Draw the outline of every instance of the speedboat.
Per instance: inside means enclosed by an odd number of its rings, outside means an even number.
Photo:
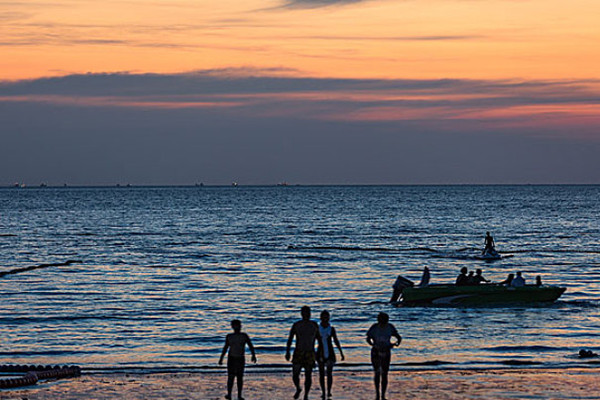
[[[566,287],[539,285],[527,285],[520,287],[513,287],[500,284],[484,284],[464,286],[459,286],[452,284],[432,284],[421,286],[416,286],[408,279],[399,276],[395,284],[391,302],[409,306],[420,305],[472,306],[478,306],[508,304],[539,303],[551,303],[558,299],[565,291]]]
[[[555,302],[565,291],[566,287],[526,285],[522,287],[512,287],[499,284],[484,284],[469,286],[460,286],[444,284],[434,284],[422,287],[415,286],[403,288],[401,294],[401,304],[406,305],[446,305],[469,306],[502,304]]]

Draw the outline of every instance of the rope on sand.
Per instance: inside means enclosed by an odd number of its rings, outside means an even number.
[[[66,378],[78,376],[81,374],[81,368],[78,366],[50,366],[4,365],[0,365],[0,372],[7,373],[21,373],[25,372],[25,375],[17,378],[0,379],[0,389],[13,388],[24,386],[28,386],[36,384],[40,380]]]
[[[7,275],[39,269],[50,267],[65,266],[83,262],[80,260],[68,260],[68,261],[61,263],[40,264],[40,265],[25,267],[13,269],[8,271],[4,271],[0,272],[0,277],[3,277]]]

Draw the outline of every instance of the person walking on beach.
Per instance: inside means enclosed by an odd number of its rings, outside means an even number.
[[[388,384],[388,375],[391,358],[391,348],[399,346],[402,339],[394,326],[389,323],[389,315],[381,311],[377,318],[378,322],[372,325],[368,331],[366,341],[372,346],[371,351],[371,361],[374,371],[374,381],[376,392],[376,400],[386,400],[385,396]],[[392,344],[391,339],[392,337],[396,338],[396,342]],[[380,394],[380,382],[381,384],[381,397]]]
[[[325,371],[327,375],[327,397],[333,397],[331,392],[333,380],[332,375],[333,367],[336,361],[333,345],[334,342],[337,347],[342,361],[345,359],[343,352],[334,327],[330,325],[330,313],[326,310],[321,312],[320,317],[321,321],[319,325],[319,330],[322,340],[322,347],[319,351],[323,358],[318,361],[319,371],[320,385],[322,393],[322,398],[326,399],[325,382]]]
[[[286,347],[285,359],[289,362],[291,345],[295,336],[296,344],[292,358],[293,374],[293,380],[296,390],[294,395],[294,399],[298,399],[302,390],[300,386],[300,374],[302,369],[304,369],[305,375],[305,389],[304,400],[308,399],[308,394],[312,384],[312,371],[315,365],[315,341],[318,341],[319,349],[323,348],[319,327],[316,322],[310,320],[311,314],[311,309],[307,306],[302,306],[301,311],[302,319],[294,323],[290,331]],[[317,357],[321,360],[322,356],[320,351]]]
[[[255,363],[257,361],[254,348],[248,335],[240,330],[242,326],[241,321],[236,319],[231,322],[231,326],[234,332],[226,336],[225,343],[219,361],[219,365],[222,365],[224,356],[229,348],[227,364],[228,379],[227,384],[227,392],[226,399],[231,399],[234,380],[237,379],[238,399],[243,400],[242,394],[243,386],[243,378],[245,366],[245,346],[248,345],[252,355],[251,361]]]

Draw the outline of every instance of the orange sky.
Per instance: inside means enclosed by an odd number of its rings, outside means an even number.
[[[599,78],[600,65],[600,30],[598,23],[600,4],[597,0],[578,0],[571,2],[560,0],[440,0],[368,1],[313,8],[286,5],[281,1],[270,0],[222,1],[186,0],[165,1],[116,0],[100,2],[81,0],[24,0],[17,2],[0,0],[0,78],[9,80],[75,73],[124,71],[168,73],[221,68],[282,68],[286,74],[308,76],[362,78],[444,78],[554,80]],[[295,0],[300,4],[310,1]]]

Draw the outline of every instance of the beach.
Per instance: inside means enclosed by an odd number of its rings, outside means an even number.
[[[390,371],[388,399],[585,399],[597,399],[600,392],[599,368],[543,369],[518,369]],[[0,392],[0,399],[113,399],[117,398],[133,400],[142,399],[222,399],[225,393],[226,373],[206,373],[113,374],[85,374],[77,378],[45,382],[25,389],[16,389]],[[245,377],[244,397],[249,400],[291,399],[294,391],[290,372],[248,372]],[[333,399],[342,400],[374,398],[371,371],[336,371],[334,376]],[[320,398],[317,373],[313,378],[313,388],[310,393],[311,400]]]

